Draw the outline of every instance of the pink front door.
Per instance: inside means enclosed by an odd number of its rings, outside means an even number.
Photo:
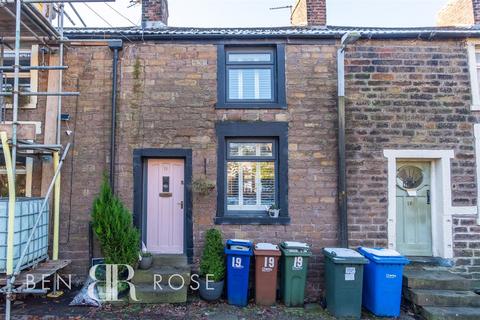
[[[182,254],[184,247],[184,160],[180,159],[148,159],[147,178],[147,219],[146,223],[147,229],[146,240],[146,244],[148,251],[158,254]]]

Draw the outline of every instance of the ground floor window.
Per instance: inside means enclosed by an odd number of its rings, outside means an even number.
[[[16,165],[16,196],[21,197],[31,197],[32,187],[32,179],[33,159],[29,157],[18,157]],[[8,197],[8,185],[7,172],[5,166],[5,160],[3,155],[0,155],[0,197]]]
[[[276,204],[276,155],[274,151],[275,140],[263,141],[253,141],[232,139],[227,141],[228,154],[227,159],[226,177],[227,181],[227,211],[266,211],[270,207]]]
[[[217,212],[216,223],[236,223],[240,224],[257,223],[288,223],[288,145],[287,141],[288,135],[288,124],[278,122],[256,122],[252,123],[222,122],[217,124],[218,150],[218,168],[217,183],[218,187]],[[280,214],[278,218],[271,218],[268,213],[271,207],[280,208]]]

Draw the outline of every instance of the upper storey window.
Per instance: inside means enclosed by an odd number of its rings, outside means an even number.
[[[284,46],[280,45],[260,47],[261,46],[249,46],[245,47],[220,45],[218,49],[218,99],[217,108],[282,108],[286,107],[285,96],[285,69]]]

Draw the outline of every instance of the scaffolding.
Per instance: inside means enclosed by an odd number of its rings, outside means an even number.
[[[69,260],[59,260],[60,190],[60,172],[70,147],[70,141],[63,147],[61,139],[61,123],[62,97],[69,96],[78,96],[80,92],[63,92],[63,71],[69,67],[64,65],[64,46],[67,41],[64,37],[64,4],[68,3],[73,8],[72,2],[106,2],[99,0],[0,0],[0,11],[7,13],[1,17],[9,16],[12,23],[5,22],[2,27],[0,20],[0,28],[12,32],[6,36],[0,34],[0,123],[6,124],[6,97],[11,97],[11,127],[7,130],[4,125],[0,131],[0,136],[8,181],[8,208],[6,264],[6,271],[5,278],[0,280],[0,291],[5,294],[5,319],[10,319],[12,295],[18,293],[47,293],[43,290],[26,288],[21,282],[21,269],[23,261],[45,208],[53,193],[53,233],[51,261],[44,263],[45,273],[52,275],[69,264]],[[53,176],[50,182],[37,218],[24,248],[21,252],[20,258],[14,267],[13,250],[13,239],[15,230],[16,172],[17,156],[24,154],[34,154],[51,155],[53,159]],[[29,140],[19,138],[19,104],[21,96],[46,96],[57,97],[56,120],[56,132],[55,143],[33,143]],[[20,90],[20,71],[53,70],[58,71],[58,91],[50,92],[24,91]],[[39,44],[52,54],[54,47],[58,47],[59,65],[36,65],[22,66],[20,62],[20,54],[22,41]],[[57,28],[53,28],[51,15],[49,19],[39,12],[39,7],[48,8],[55,11],[58,16],[57,20],[58,24]],[[9,48],[14,52],[14,60],[13,65],[5,66],[4,61],[5,46]],[[8,90],[4,83],[4,76],[7,72],[13,75],[13,86]],[[79,19],[78,12],[74,9]],[[31,4],[37,4],[36,8]]]

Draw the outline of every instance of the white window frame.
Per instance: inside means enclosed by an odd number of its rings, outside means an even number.
[[[480,47],[478,43],[472,42],[467,43],[468,59],[470,77],[471,91],[472,100],[471,109],[473,111],[480,111],[480,85],[478,79],[478,74],[480,67],[480,63],[477,62],[476,55],[477,52],[480,53]]]
[[[225,167],[226,181],[228,180],[227,175],[228,162],[243,162],[254,163],[256,166],[255,187],[256,199],[257,205],[247,205],[243,204],[243,166],[239,165],[238,180],[238,192],[239,198],[238,205],[229,205],[226,199],[226,208],[227,212],[235,212],[268,211],[269,206],[258,204],[261,203],[262,188],[260,166],[260,162],[272,162],[274,167],[274,176],[275,182],[274,191],[274,204],[278,206],[277,195],[277,181],[278,177],[277,172],[278,159],[276,142],[267,138],[266,142],[272,143],[272,156],[260,157],[260,160],[256,160],[248,159],[250,156],[229,156],[229,144],[237,140],[236,138],[232,139],[227,139],[227,144]],[[256,145],[256,155],[260,155],[260,145]],[[263,139],[253,139],[253,142],[264,142]],[[248,140],[238,139],[239,143],[244,142],[249,142]],[[226,188],[225,197],[228,198],[228,191]]]
[[[21,74],[20,77],[30,77],[30,92],[38,92],[38,70],[30,70],[30,76],[25,76],[26,73]],[[31,53],[30,60],[30,66],[38,66],[39,64],[38,54],[39,46],[37,45],[32,45],[30,52]],[[37,106],[37,96],[33,95],[29,96],[30,100],[28,104],[20,107],[23,109],[35,109]],[[5,72],[3,77],[11,78],[14,76],[14,72]],[[6,108],[13,108],[12,104],[6,104]],[[24,52],[28,52],[30,50],[20,50]]]
[[[26,157],[25,169],[16,168],[16,175],[26,175],[25,192],[25,197],[32,197],[32,184],[33,162],[33,158],[29,157]],[[7,174],[7,170],[3,168],[0,167],[0,173],[1,175],[5,175]]]

